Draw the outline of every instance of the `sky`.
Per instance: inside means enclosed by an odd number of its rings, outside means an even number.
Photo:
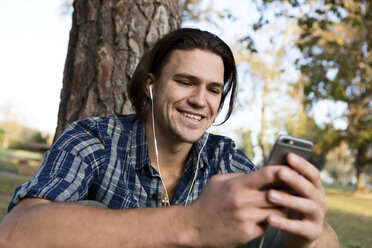
[[[56,127],[59,102],[62,85],[63,71],[71,25],[71,15],[63,15],[62,1],[38,0],[15,0],[9,1],[1,0],[0,17],[0,121],[8,120],[17,121],[28,126],[45,132],[54,133]]]

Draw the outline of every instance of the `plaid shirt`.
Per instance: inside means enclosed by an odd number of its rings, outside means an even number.
[[[109,208],[117,209],[143,207],[161,207],[162,184],[159,173],[151,166],[146,139],[145,126],[143,122],[137,119],[135,115],[112,115],[108,117],[96,117],[74,122],[69,127],[45,155],[43,163],[31,182],[26,183],[17,188],[8,209],[9,212],[19,200],[26,197],[37,197],[59,202],[74,202],[82,200],[94,200],[102,203]],[[173,198],[171,204],[186,204],[187,195],[191,192],[187,203],[194,201],[205,187],[211,176],[218,174],[239,172],[248,173],[257,169],[252,162],[239,150],[235,148],[234,142],[227,137],[210,134],[204,134],[193,146],[188,161]],[[209,139],[202,151],[198,168],[196,180],[192,188],[192,184],[198,156],[205,139]]]

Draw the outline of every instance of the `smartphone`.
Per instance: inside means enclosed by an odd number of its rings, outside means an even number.
[[[313,143],[310,141],[294,137],[287,135],[280,135],[277,139],[271,151],[268,159],[264,165],[280,165],[287,164],[286,157],[288,153],[294,153],[308,160],[309,160],[312,154],[313,148]]]
[[[280,135],[277,139],[269,155],[269,157],[265,164],[266,165],[287,165],[286,157],[288,153],[294,153],[308,160],[309,160],[312,154],[313,148],[313,143],[310,141],[294,137],[287,135]],[[266,190],[274,188],[275,189],[288,192],[292,192],[292,190],[286,185],[280,182],[276,182],[265,186],[260,190]]]

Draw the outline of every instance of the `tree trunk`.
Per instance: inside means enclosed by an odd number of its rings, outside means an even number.
[[[358,146],[358,150],[356,156],[355,162],[356,174],[357,181],[356,186],[356,191],[363,191],[365,187],[364,182],[364,171],[366,159],[365,160],[365,155],[367,152],[367,146],[363,144],[362,144]]]
[[[356,185],[356,191],[363,191],[364,187],[364,184],[363,179],[364,181],[363,167],[359,166],[357,166],[356,171],[357,182]]]
[[[140,58],[151,45],[162,36],[170,31],[180,27],[182,15],[182,5],[180,0],[137,1],[133,0],[108,0],[104,1],[94,0],[74,0],[74,7],[73,20],[63,78],[63,86],[61,95],[55,139],[59,137],[65,128],[73,121],[91,116],[101,116],[116,113],[128,113],[132,112],[126,91],[127,84]]]
[[[268,103],[269,87],[270,79],[269,77],[265,77],[264,82],[263,93],[263,97],[261,111],[261,132],[259,136],[259,145],[262,151],[262,166],[264,165],[266,161],[268,156],[267,145],[268,144],[267,139],[267,133],[266,108],[268,107]]]

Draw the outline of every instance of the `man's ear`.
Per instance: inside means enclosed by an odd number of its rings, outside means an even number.
[[[150,98],[150,85],[154,85],[155,81],[155,75],[151,73],[148,73],[148,75],[146,83],[146,92],[145,92],[148,97]]]

